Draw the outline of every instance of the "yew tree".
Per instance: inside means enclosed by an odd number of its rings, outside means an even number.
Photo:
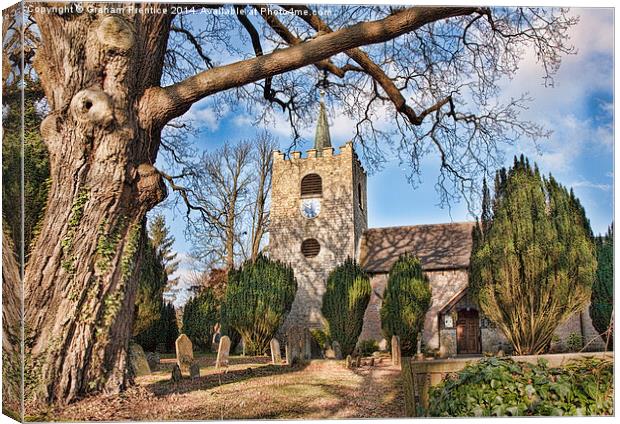
[[[51,183],[45,213],[25,269],[26,364],[28,405],[69,402],[89,392],[118,392],[132,382],[126,368],[141,249],[140,224],[146,213],[166,197],[166,184],[187,200],[181,176],[154,167],[160,153],[179,158],[178,145],[161,136],[196,102],[207,97],[218,107],[241,105],[253,111],[257,123],[279,110],[289,116],[295,137],[309,120],[317,100],[316,76],[322,72],[327,94],[343,115],[355,120],[353,139],[369,163],[380,162],[383,147],[394,146],[411,167],[413,177],[420,171],[420,158],[431,153],[440,159],[439,195],[442,201],[474,195],[478,179],[499,160],[502,143],[546,135],[543,128],[518,117],[526,97],[499,102],[500,83],[515,74],[525,50],[534,51],[541,65],[541,77],[550,83],[563,55],[571,52],[566,31],[577,22],[565,9],[519,8],[366,6],[332,6],[331,13],[313,13],[307,6],[248,6],[230,14],[201,13],[225,7],[220,5],[194,6],[196,14],[174,12],[169,4],[145,4],[82,4],[83,11],[53,11],[60,3],[26,3],[24,19],[36,26],[34,47],[28,50],[25,69],[20,68],[21,58],[12,61],[14,70],[37,74],[50,109],[39,129],[49,153]],[[192,212],[204,212],[188,201],[187,206]],[[197,29],[197,15],[204,26]]]

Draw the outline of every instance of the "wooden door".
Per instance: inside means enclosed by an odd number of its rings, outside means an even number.
[[[457,339],[457,354],[478,354],[481,352],[480,345],[480,333],[478,312],[475,310],[462,310],[458,312],[458,318],[456,327]]]

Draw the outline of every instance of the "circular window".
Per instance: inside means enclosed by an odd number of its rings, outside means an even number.
[[[317,240],[312,238],[313,239],[307,239],[302,242],[301,247],[302,254],[307,258],[316,257],[320,251],[320,245]]]

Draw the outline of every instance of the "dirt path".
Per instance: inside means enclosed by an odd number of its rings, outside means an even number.
[[[201,378],[194,380],[185,379],[177,384],[169,382],[169,371],[163,370],[138,380],[139,385],[120,395],[88,398],[64,408],[49,413],[46,419],[61,420],[200,420],[227,419],[295,419],[404,417],[404,409],[399,370],[386,364],[350,370],[345,368],[342,361],[315,360],[304,366],[291,367],[269,365],[267,358],[233,358],[227,373],[218,372],[211,366],[201,367]]]

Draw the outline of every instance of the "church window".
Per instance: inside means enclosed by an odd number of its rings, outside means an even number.
[[[312,258],[317,256],[320,251],[320,245],[316,239],[311,238],[303,241],[301,247],[302,254],[307,258]]]
[[[301,196],[322,196],[322,181],[321,177],[317,174],[308,174],[302,178],[301,183]]]

